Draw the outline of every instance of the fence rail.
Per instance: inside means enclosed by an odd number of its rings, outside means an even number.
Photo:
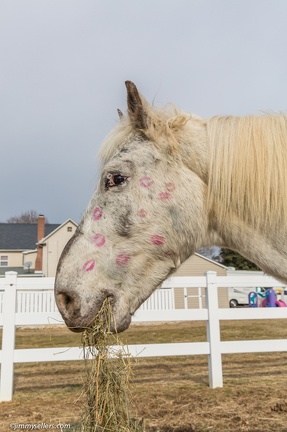
[[[220,341],[220,320],[272,319],[287,319],[287,308],[218,309],[218,302],[217,287],[246,287],[254,286],[269,287],[283,285],[278,280],[265,276],[240,277],[230,276],[217,276],[215,272],[207,272],[205,277],[175,277],[165,281],[163,285],[166,289],[155,292],[151,298],[137,311],[133,318],[133,322],[183,321],[206,320],[207,336],[207,342],[201,342],[136,345],[130,345],[127,350],[131,355],[141,357],[191,355],[208,355],[209,377],[210,388],[223,387],[222,360],[222,354],[233,353],[287,351],[287,339],[277,340],[243,341]],[[78,347],[68,348],[15,349],[15,332],[16,326],[30,325],[55,324],[63,324],[60,314],[56,309],[53,292],[54,278],[25,279],[17,278],[17,273],[7,271],[5,279],[0,279],[0,326],[3,326],[2,341],[2,349],[0,353],[1,370],[0,383],[0,401],[8,401],[12,399],[13,393],[13,383],[14,363],[54,361],[63,361],[78,360],[82,358],[82,349]],[[184,288],[196,287],[205,290],[206,308],[200,309],[174,309],[174,293],[175,287]]]
[[[16,307],[16,314],[44,313],[54,313],[61,321],[61,317],[58,311],[54,297],[54,278],[50,277],[49,278],[29,279],[17,278]],[[169,310],[175,308],[174,293],[173,287],[167,286],[165,289],[157,290],[141,305],[140,310]],[[13,272],[7,272],[6,277],[0,279],[0,325],[2,325],[1,315],[3,315],[4,293],[9,285],[13,286],[13,283],[7,282],[7,277],[13,276]]]

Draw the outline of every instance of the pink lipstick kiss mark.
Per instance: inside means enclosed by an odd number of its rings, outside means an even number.
[[[128,263],[130,259],[130,255],[123,253],[118,255],[117,254],[116,261],[117,265],[121,266],[126,264]]]
[[[104,235],[99,233],[97,233],[92,237],[92,241],[95,246],[100,247],[104,245],[106,241],[106,239]]]
[[[140,178],[140,186],[145,188],[149,188],[154,182],[149,176],[144,176]]]
[[[158,194],[157,199],[162,201],[169,200],[171,198],[171,194],[168,192],[162,192]]]
[[[93,220],[96,221],[100,220],[102,217],[102,209],[100,208],[95,208],[93,212]]]
[[[170,182],[169,183],[165,183],[165,187],[168,192],[172,192],[175,190],[175,186],[174,183]]]
[[[139,217],[144,218],[147,216],[147,211],[143,209],[140,209],[137,214]]]
[[[88,272],[94,269],[95,265],[95,260],[93,259],[89,259],[91,260],[86,261],[83,266],[82,269],[87,272]]]
[[[165,243],[165,238],[159,235],[154,235],[151,237],[151,241],[154,245],[161,246]]]

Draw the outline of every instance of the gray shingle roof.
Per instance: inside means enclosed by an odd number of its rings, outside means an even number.
[[[27,250],[36,248],[37,238],[37,223],[33,224],[21,223],[0,223],[0,250]],[[57,228],[58,228],[60,224],[45,224],[45,237]]]

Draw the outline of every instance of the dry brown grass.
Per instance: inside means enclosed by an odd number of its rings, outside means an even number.
[[[132,415],[140,419],[144,417],[146,432],[287,432],[287,353],[264,353],[260,354],[223,355],[224,388],[212,390],[208,387],[208,369],[206,356],[199,356],[141,359],[133,359],[133,374],[131,378],[133,398]],[[69,430],[79,430],[79,421],[85,401],[82,392],[84,376],[84,362],[53,362],[55,363],[19,364],[15,366],[15,392],[13,401],[0,404],[0,431],[10,431],[9,423],[45,423],[49,424],[66,423],[73,425]],[[149,326],[134,326],[121,336],[124,341],[142,343],[205,340],[205,324],[198,322],[191,323],[173,323]],[[257,339],[286,337],[286,322],[282,320],[260,322],[256,321],[234,322],[222,323],[222,340]],[[74,334],[64,328],[58,327],[49,329],[21,329],[17,331],[16,347],[55,346],[81,346],[80,335]]]

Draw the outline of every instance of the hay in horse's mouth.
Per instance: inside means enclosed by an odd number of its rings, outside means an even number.
[[[84,350],[86,373],[86,381],[85,385],[86,403],[85,410],[82,421],[82,432],[110,431],[127,432],[143,432],[142,423],[131,419],[129,411],[129,377],[131,373],[131,368],[130,357],[120,342],[117,336],[110,331],[113,324],[113,317],[110,299],[106,298],[91,327],[84,330],[82,339]]]
[[[93,319],[92,319],[88,325],[71,326],[67,324],[67,326],[72,332],[79,333],[87,331],[94,331],[95,327],[98,328],[99,315],[102,317],[102,325],[104,330],[110,333],[120,333],[126,330],[129,326],[131,324],[132,314],[131,312],[126,313],[126,314],[123,318],[121,317],[120,321],[116,322],[115,318],[114,307],[116,302],[113,296],[109,296],[104,299],[102,304],[100,308]],[[102,315],[103,310],[105,310],[108,303],[110,311],[110,316],[113,316],[113,319],[106,314]]]

